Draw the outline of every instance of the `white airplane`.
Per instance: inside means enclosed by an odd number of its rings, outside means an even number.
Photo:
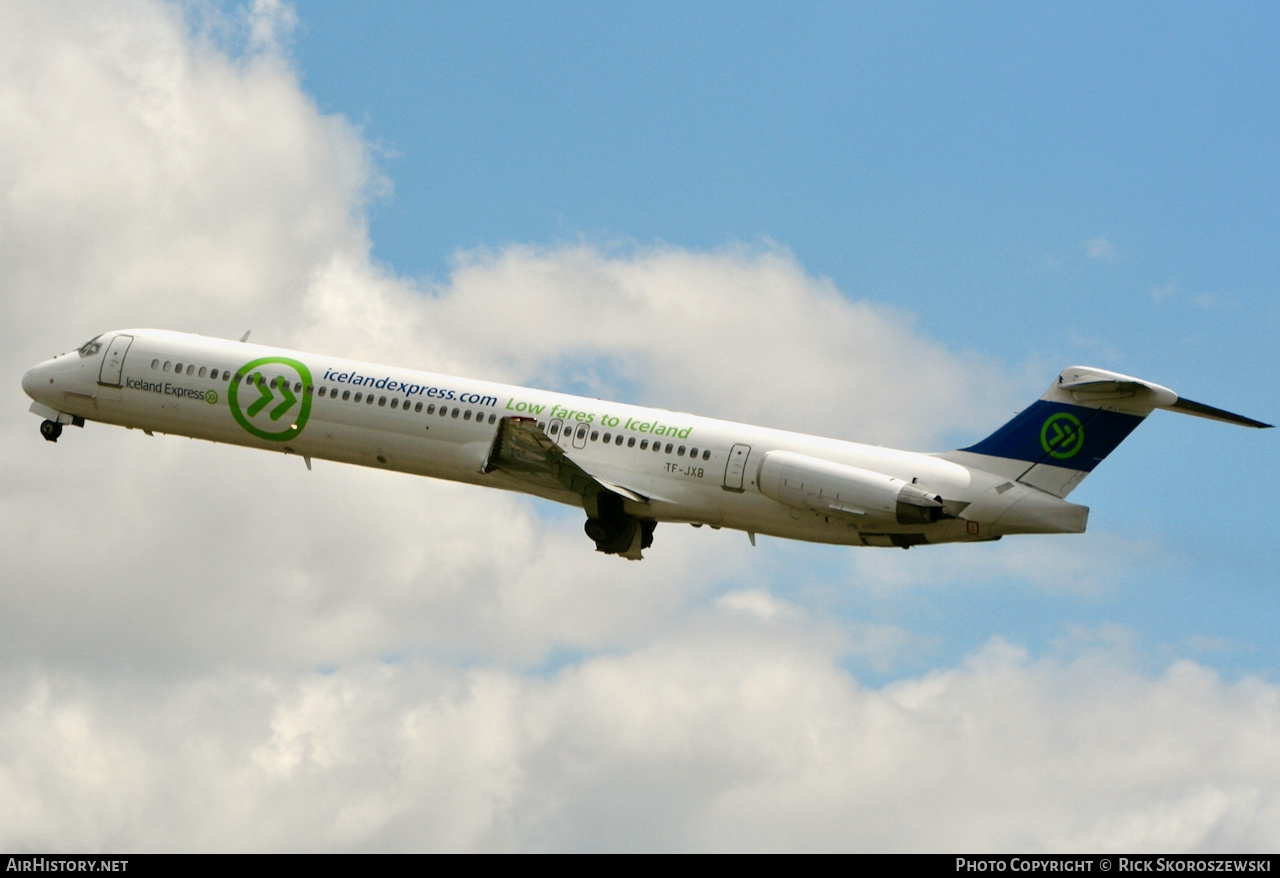
[[[1167,387],[1096,368],[1074,366],[1063,371],[1040,399],[985,439],[964,449],[930,454],[902,451],[622,404],[259,346],[178,332],[144,329],[105,333],[26,372],[22,382],[47,441],[56,442],[64,426],[94,421],[300,455],[309,469],[313,457],[519,491],[585,509],[587,534],[601,552],[639,560],[660,521],[733,528],[756,534],[847,545],[894,546],[986,541],[1021,533],[1081,533],[1089,510],[1064,499],[1150,412],[1159,408],[1261,429],[1270,425],[1181,398]]]

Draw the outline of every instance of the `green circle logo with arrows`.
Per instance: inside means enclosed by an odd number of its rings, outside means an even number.
[[[1084,430],[1079,418],[1068,412],[1060,412],[1048,418],[1041,427],[1040,440],[1043,450],[1056,459],[1067,459],[1076,455],[1082,449],[1084,441]]]
[[[229,387],[228,398],[231,411],[236,420],[246,431],[259,438],[271,441],[285,441],[297,437],[303,429],[309,417],[312,399],[304,390],[312,384],[311,374],[304,364],[294,359],[283,357],[266,357],[246,363],[237,373]]]

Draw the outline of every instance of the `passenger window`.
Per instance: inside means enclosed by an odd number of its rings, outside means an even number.
[[[470,421],[472,413],[471,410],[467,410],[464,414],[463,421]]]
[[[342,393],[342,400],[347,402],[350,398],[350,391],[345,389]]]
[[[649,440],[645,439],[640,441],[640,448],[642,451],[648,449],[648,441]]]
[[[627,438],[627,447],[631,448],[635,446],[636,440],[634,436],[632,436]]]
[[[704,449],[702,456],[703,460],[709,460],[711,453],[709,449]]]
[[[496,420],[496,414],[491,413],[488,418],[488,424],[494,424]]]
[[[698,454],[698,449],[696,447],[689,449],[689,457],[696,459]]]
[[[461,410],[455,407],[452,411],[452,418],[457,419]]]
[[[171,361],[165,361],[163,365],[163,372],[169,372],[171,367]]]
[[[177,363],[174,369],[175,374],[180,374],[183,368],[183,364]]]
[[[672,443],[667,443],[665,450],[666,453],[669,454],[671,453],[673,447]]]
[[[686,450],[686,446],[679,446],[677,454],[682,457],[684,456]]]
[[[152,369],[155,370],[159,367],[159,359],[153,359],[151,366]]]
[[[189,376],[193,375],[194,366],[190,364],[186,368],[186,374]]]
[[[426,411],[427,414],[430,415],[434,414],[435,410],[434,404],[428,404]]]
[[[398,398],[392,398],[391,403],[391,409],[397,409],[399,404]]]
[[[201,366],[198,371],[198,377],[202,378],[206,376],[206,367]]]
[[[358,403],[362,401],[362,392],[356,392],[354,396],[354,402]]]
[[[606,432],[603,437],[603,443],[608,444],[611,440],[611,434]]]
[[[219,370],[215,368],[215,369],[210,370],[209,376],[211,380],[217,380],[219,376]]]
[[[592,431],[590,438],[593,443],[598,440],[599,435],[598,431]]]
[[[559,425],[554,423],[553,423],[549,431],[551,436],[557,435],[559,431]]]
[[[421,413],[423,409],[423,405],[420,401],[415,404],[414,409],[415,413]]]

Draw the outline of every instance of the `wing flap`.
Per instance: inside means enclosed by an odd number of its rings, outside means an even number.
[[[607,491],[637,503],[648,504],[648,498],[625,487],[593,476],[568,457],[560,446],[540,429],[535,419],[521,416],[508,416],[500,420],[489,452],[481,470],[486,473],[497,470],[516,478],[545,487],[557,487],[566,489],[589,501],[601,491]]]

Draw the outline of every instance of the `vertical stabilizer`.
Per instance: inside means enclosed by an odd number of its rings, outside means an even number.
[[[1180,398],[1175,392],[1158,384],[1096,368],[1076,366],[1064,370],[1038,401],[986,438],[972,446],[942,455],[946,459],[1013,479],[1059,497],[1065,497],[1155,409],[1160,408],[1252,427],[1271,426],[1254,420]]]

